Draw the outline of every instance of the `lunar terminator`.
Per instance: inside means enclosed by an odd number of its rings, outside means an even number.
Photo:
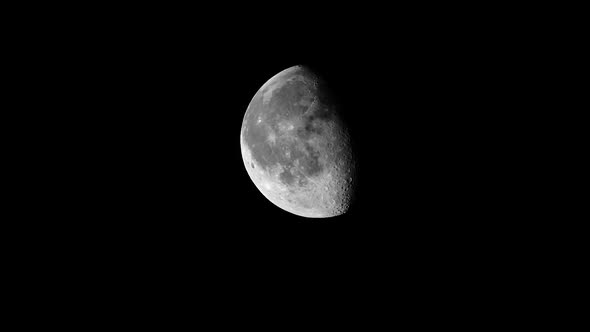
[[[355,173],[355,161],[352,154],[348,130],[339,116],[337,106],[331,98],[325,82],[308,68],[301,66],[295,66],[284,70],[271,78],[259,89],[249,104],[242,123],[240,143],[244,164],[251,179],[260,192],[275,205],[286,211],[300,216],[312,218],[323,218],[341,215],[348,210],[351,202]]]

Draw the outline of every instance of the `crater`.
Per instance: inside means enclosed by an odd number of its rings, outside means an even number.
[[[343,188],[342,184],[350,184],[349,178],[336,169],[339,163],[345,165],[349,162],[340,157],[340,142],[334,132],[340,124],[339,108],[324,91],[327,87],[321,84],[314,75],[299,67],[292,67],[274,76],[259,89],[248,107],[242,124],[243,154],[246,168],[250,167],[248,174],[270,201],[289,212],[306,217],[327,217],[339,214],[331,210],[330,204],[335,205],[335,195],[347,194],[349,188]]]

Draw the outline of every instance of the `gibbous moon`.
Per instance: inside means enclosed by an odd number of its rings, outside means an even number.
[[[246,111],[241,128],[241,150],[244,164],[251,179],[260,192],[271,202],[279,208],[299,216],[313,218],[323,218],[341,215],[349,209],[352,197],[355,172],[355,162],[351,151],[350,136],[346,127],[339,116],[337,106],[328,93],[325,82],[308,68],[301,66],[295,66],[284,70],[271,78],[260,88],[251,101]]]

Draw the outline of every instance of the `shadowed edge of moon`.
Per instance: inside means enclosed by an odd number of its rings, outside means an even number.
[[[350,172],[344,172],[340,167],[346,168],[351,165],[337,165],[336,161],[330,162],[321,174],[313,178],[309,187],[303,191],[288,187],[262,169],[251,156],[250,150],[244,140],[244,124],[243,122],[240,137],[241,150],[244,164],[251,179],[259,191],[270,201],[281,209],[299,216],[311,218],[326,218],[341,215],[347,211],[350,203],[350,196],[352,189],[347,179],[351,176]],[[298,69],[307,70],[301,66],[295,66],[286,69],[275,75],[260,88],[252,99],[253,101],[262,94],[270,93],[282,84],[279,79]],[[342,138],[339,134],[344,128],[339,128],[332,133],[335,137]],[[349,149],[348,142],[342,142],[344,150]],[[246,117],[250,109],[251,101],[246,112]]]

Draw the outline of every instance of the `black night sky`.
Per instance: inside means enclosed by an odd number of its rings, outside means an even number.
[[[51,71],[63,78],[69,100],[62,124],[71,132],[63,138],[71,148],[68,176],[75,178],[68,217],[84,221],[82,241],[104,239],[120,250],[143,248],[154,252],[171,250],[183,257],[196,250],[239,254],[245,250],[250,253],[323,252],[330,257],[352,257],[356,253],[376,257],[398,250],[409,255],[437,255],[440,249],[467,254],[464,248],[484,247],[495,235],[509,233],[510,225],[501,206],[514,203],[502,194],[503,175],[509,165],[497,158],[505,132],[497,126],[511,122],[510,88],[504,83],[509,61],[522,61],[498,46],[500,31],[491,31],[476,18],[450,22],[433,13],[395,14],[385,12],[358,20],[363,13],[332,15],[330,20],[313,19],[307,24],[220,15],[201,20],[190,15],[111,15],[107,25],[100,16],[89,20],[81,18],[75,31],[68,26],[42,50],[56,59]],[[248,104],[261,85],[278,72],[298,64],[309,66],[325,78],[344,106],[341,113],[351,132],[359,168],[357,196],[348,214],[334,218],[314,220],[294,216],[273,205],[256,189],[243,166],[239,142],[241,123]]]
[[[26,251],[28,259],[14,259],[33,272],[7,268],[10,274],[30,278],[25,288],[6,283],[18,293],[19,300],[41,307],[56,307],[67,319],[78,315],[54,304],[70,289],[75,295],[72,305],[100,315],[142,312],[142,317],[132,321],[152,322],[141,306],[164,307],[201,325],[201,316],[210,316],[216,327],[227,321],[245,326],[248,319],[279,317],[274,311],[297,315],[281,323],[286,326],[311,313],[321,316],[334,307],[341,317],[330,319],[345,323],[363,309],[395,322],[405,309],[437,324],[439,320],[417,308],[423,304],[467,318],[473,314],[447,304],[456,299],[475,311],[520,314],[522,308],[506,309],[517,292],[538,276],[514,281],[538,248],[526,243],[537,224],[526,204],[528,189],[544,186],[543,177],[533,178],[535,165],[522,163],[538,138],[525,130],[534,127],[530,100],[545,100],[527,84],[544,75],[526,46],[532,39],[531,25],[520,29],[513,8],[494,15],[490,8],[479,9],[447,4],[378,7],[356,2],[336,6],[275,1],[269,8],[260,3],[202,5],[194,2],[183,7],[162,3],[80,8],[53,8],[55,15],[39,9],[37,24],[13,25],[9,29],[30,29],[13,50],[25,65],[5,64],[17,70],[25,88],[17,109],[26,129],[9,139],[33,141],[21,154],[28,156],[20,189],[36,199],[24,201],[17,224],[24,229],[23,241],[7,249],[8,256]],[[356,196],[348,213],[332,218],[308,220],[276,207],[259,192],[244,167],[240,147],[240,132],[244,113],[257,90],[274,75],[294,65],[306,65],[324,79],[341,106],[339,111],[350,132],[358,167]],[[496,297],[503,302],[492,311],[471,303]],[[21,290],[52,289],[39,303]],[[87,309],[79,299],[96,303],[101,310]],[[370,330],[371,317],[362,321],[360,330]],[[540,298],[543,286],[529,288]],[[258,309],[258,301],[273,308]],[[46,322],[25,310],[26,316]],[[24,13],[31,18],[32,5]]]

